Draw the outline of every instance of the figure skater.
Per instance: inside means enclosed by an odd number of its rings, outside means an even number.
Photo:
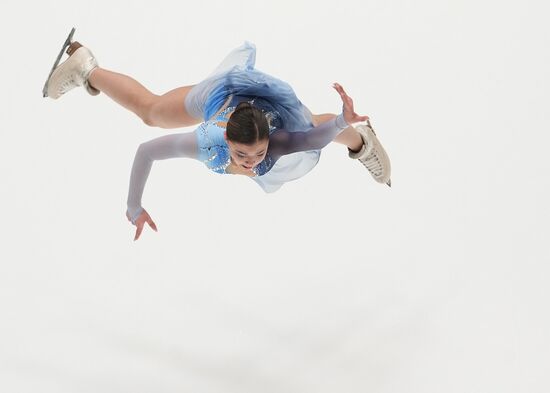
[[[339,83],[332,85],[343,101],[342,113],[314,115],[302,104],[288,84],[254,68],[256,47],[248,42],[230,52],[218,67],[204,80],[198,84],[176,88],[161,96],[155,95],[131,77],[101,68],[91,51],[72,39],[74,27],[62,48],[44,87],[43,95],[55,99],[77,86],[84,86],[88,93],[95,96],[103,92],[116,102],[136,114],[150,127],[173,128],[200,125],[192,132],[166,135],[141,144],[137,150],[131,172],[126,217],[136,228],[134,240],[139,239],[146,221],[156,232],[157,227],[148,213],[141,205],[142,195],[153,161],[177,157],[193,158],[201,161],[212,171],[224,174],[238,174],[250,177],[267,192],[274,192],[286,182],[300,178],[310,171],[318,162],[321,149],[332,141],[347,146],[350,157],[359,160],[369,171],[375,180],[391,187],[389,159],[371,127],[368,116],[360,116],[354,112],[353,102]],[[58,64],[66,48],[70,58]]]

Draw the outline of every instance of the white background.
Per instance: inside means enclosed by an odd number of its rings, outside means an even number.
[[[128,1],[3,2],[0,20],[1,67],[0,80],[0,159],[2,226],[0,233],[0,392],[242,392],[523,392],[549,392],[549,217],[550,183],[548,173],[549,46],[548,9],[544,1],[336,1],[329,4],[318,1]],[[65,37],[75,25],[75,39],[89,47],[103,67],[132,76],[157,94],[202,80],[233,49],[247,39],[257,45],[257,68],[291,83],[300,99],[315,113],[338,112],[341,104],[330,83],[339,81],[354,99],[358,113],[368,114],[393,163],[392,189],[374,182],[362,165],[349,159],[344,146],[331,144],[324,150],[319,164],[309,175],[267,195],[250,178],[213,174],[197,161],[181,159],[154,162],[142,203],[158,225],[158,234],[147,227],[138,242],[133,242],[134,228],[125,217],[129,173],[138,144],[166,133],[192,131],[151,128],[103,94],[93,98],[80,88],[55,101],[41,96],[42,86]]]

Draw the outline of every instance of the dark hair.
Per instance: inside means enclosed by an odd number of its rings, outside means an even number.
[[[267,117],[260,109],[253,106],[248,102],[242,102],[237,105],[235,110],[229,118],[226,129],[227,133],[227,137],[229,141],[245,144],[251,144],[269,138],[269,123]]]

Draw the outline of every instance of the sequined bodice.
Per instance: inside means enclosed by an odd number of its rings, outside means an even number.
[[[206,166],[211,170],[217,173],[224,174],[228,174],[227,169],[231,162],[231,158],[229,148],[224,137],[225,127],[220,126],[220,122],[226,124],[229,114],[233,112],[236,106],[236,100],[231,100],[230,105],[213,118],[201,124],[196,131],[198,135],[199,147],[204,154],[201,156],[206,157],[203,161]],[[255,167],[252,170],[256,176],[261,176],[268,172],[274,165],[274,161],[268,150],[264,160]],[[276,129],[278,115],[273,112],[265,112],[270,121],[270,134]],[[248,101],[253,105],[255,100],[253,99]]]

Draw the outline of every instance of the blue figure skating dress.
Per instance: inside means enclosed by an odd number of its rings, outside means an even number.
[[[206,120],[196,131],[199,159],[210,169],[218,173],[226,173],[225,169],[230,163],[229,148],[223,136],[226,129],[218,124],[227,121],[226,115],[234,110],[239,102],[248,101],[263,111],[270,121],[270,134],[282,128],[289,132],[309,130],[313,127],[311,112],[299,101],[292,89],[287,83],[260,71],[254,68],[256,52],[255,46],[246,41],[243,45],[231,51],[211,75],[192,89],[186,97],[186,108],[193,116]],[[254,170],[256,176],[250,177],[267,192],[275,192],[286,182],[300,178],[310,171],[318,163],[320,156],[320,149],[298,152],[275,159],[268,155]],[[229,105],[224,111],[213,117],[225,103],[231,96]]]

